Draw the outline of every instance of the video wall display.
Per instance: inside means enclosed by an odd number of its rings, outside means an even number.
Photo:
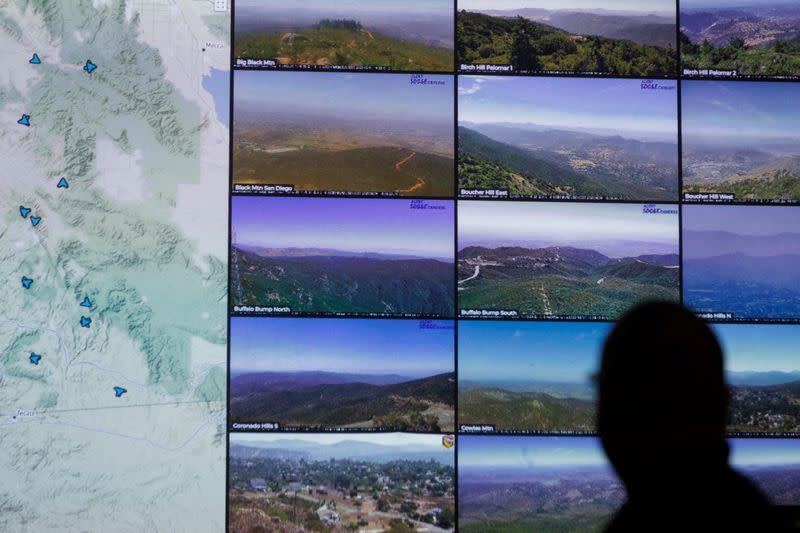
[[[800,232],[800,9],[794,1],[662,0],[502,0],[332,1],[237,0],[234,5],[233,100],[231,112],[228,472],[228,524],[231,531],[481,531],[600,531],[627,496],[598,443],[595,376],[605,338],[622,315],[638,303],[654,300],[683,303],[709,323],[724,347],[730,406],[727,428],[732,463],[778,505],[800,505]]]

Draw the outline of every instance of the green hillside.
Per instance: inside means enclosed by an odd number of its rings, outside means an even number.
[[[489,189],[494,188],[508,189],[512,195],[610,195],[616,193],[599,184],[593,183],[586,177],[572,170],[538,158],[531,152],[492,139],[471,129],[459,126],[458,130],[459,138],[459,159],[458,170],[459,188]]]
[[[442,316],[453,316],[453,264],[427,259],[386,260],[358,257],[317,256],[284,258],[278,257],[262,257],[236,248],[243,297],[233,305],[288,306],[293,312],[380,313],[399,314],[403,313]]]
[[[746,46],[744,40],[733,38],[727,46],[715,47],[706,41],[701,44],[693,44],[685,34],[681,33],[680,41],[682,65],[682,69],[702,69],[735,70],[739,76],[800,76],[800,37],[787,41],[777,41],[768,46],[755,48]]]
[[[674,49],[641,44],[626,40],[612,39],[595,36],[576,36],[559,29],[522,18],[501,18],[462,10],[457,15],[457,37],[456,50],[459,63],[478,64],[509,64],[519,71],[555,70],[577,72],[599,72],[619,75],[663,77],[676,75],[677,67]]]
[[[250,32],[236,36],[235,57],[241,59],[276,59],[280,64],[295,65],[377,66],[403,71],[437,71],[448,72],[453,70],[453,51],[410,41],[392,38],[370,30],[353,21],[323,21],[315,27],[267,31]]]
[[[590,431],[594,430],[594,403],[586,400],[556,398],[548,394],[531,392],[516,393],[500,389],[461,390],[458,395],[459,409],[459,424],[493,424],[498,429],[555,431],[560,430]]]
[[[331,385],[319,385],[298,389],[277,391],[264,394],[254,394],[231,403],[231,415],[234,420],[241,422],[277,421],[287,425],[338,427],[353,425],[380,426],[407,431],[452,431],[454,427],[441,427],[437,416],[424,414],[433,404],[453,408],[455,391],[454,374],[450,373],[398,384],[382,386],[357,383]]]
[[[676,281],[670,287],[652,283],[642,283],[616,278],[602,278],[598,275],[574,279],[558,276],[543,276],[531,279],[516,279],[505,277],[503,272],[495,272],[493,282],[458,292],[459,309],[516,310],[523,316],[548,314],[547,301],[551,307],[549,311],[554,315],[604,316],[612,319],[617,318],[635,304],[647,300],[679,301],[679,291]],[[481,270],[482,277],[487,270],[487,277],[492,276],[492,266]],[[544,295],[548,297],[545,302]]]
[[[800,199],[800,177],[794,172],[787,170],[780,170],[764,175],[739,178],[722,182],[711,186],[684,186],[684,193],[705,193],[712,192],[734,194],[737,199],[767,199],[796,200]]]

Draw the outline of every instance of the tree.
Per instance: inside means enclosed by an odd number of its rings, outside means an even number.
[[[378,499],[377,503],[377,507],[378,511],[383,512],[388,512],[390,509],[390,505],[388,500],[389,499],[384,496],[382,496]]]
[[[535,71],[541,69],[541,64],[539,60],[537,52],[531,41],[525,22],[520,22],[518,29],[515,33],[511,48],[510,61],[515,71]]]
[[[403,501],[400,507],[400,511],[403,513],[408,514],[414,513],[417,510],[418,506],[415,501],[407,500]]]
[[[731,39],[729,44],[732,48],[742,50],[740,49],[745,49],[745,42],[742,38],[735,37]]]

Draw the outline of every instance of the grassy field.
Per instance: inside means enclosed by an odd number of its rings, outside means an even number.
[[[234,184],[271,184],[294,185],[297,190],[313,191],[341,191],[397,193],[401,195],[439,197],[451,197],[454,189],[454,167],[452,158],[394,147],[373,147],[331,151],[315,149],[302,149],[276,153],[243,148],[234,151]]]
[[[341,28],[311,28],[260,32],[237,35],[235,46],[235,57],[242,59],[275,59],[281,64],[294,65],[379,66],[401,71],[422,71],[451,72],[454,67],[453,51],[410,41],[392,38],[363,28],[357,30]]]

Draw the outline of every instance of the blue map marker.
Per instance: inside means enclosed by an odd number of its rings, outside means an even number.
[[[89,328],[92,322],[91,318],[86,317],[82,316],[80,320],[80,325],[85,328]]]
[[[122,396],[123,394],[127,393],[127,389],[117,386],[114,387],[115,396],[118,398]]]
[[[41,64],[41,60],[37,53],[34,53],[32,58],[29,61],[29,63],[34,64],[36,65]]]
[[[80,304],[81,307],[91,308],[93,304],[92,303],[89,297],[88,296],[84,298],[84,299]]]
[[[25,276],[23,276],[21,281],[22,285],[25,289],[30,289],[31,286],[33,282],[33,279],[31,279]]]
[[[90,74],[95,70],[98,68],[91,60],[86,60],[86,64],[83,68],[84,70]]]
[[[29,357],[30,362],[35,365],[38,365],[42,358],[42,356],[38,354],[31,352],[30,356]]]
[[[69,184],[67,180],[63,177],[58,181],[57,188],[65,188],[63,189],[69,188]]]
[[[39,217],[31,216],[30,220],[33,226],[36,227],[41,221],[42,220],[41,217]]]
[[[30,115],[26,114],[23,114],[19,120],[18,119],[17,123],[24,126],[30,126]]]
[[[31,209],[23,206],[20,206],[19,211],[20,209],[20,214],[22,217],[23,218],[27,218],[31,211]]]

